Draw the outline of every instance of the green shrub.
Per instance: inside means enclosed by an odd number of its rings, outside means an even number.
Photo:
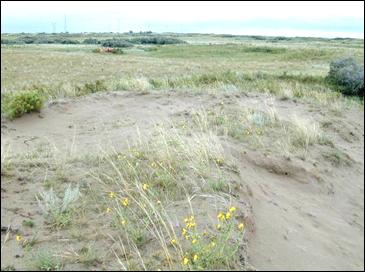
[[[258,46],[256,47],[248,47],[244,48],[244,52],[251,53],[263,53],[278,54],[286,52],[286,48],[271,47],[265,46]]]
[[[5,39],[1,39],[1,44],[21,44],[19,41],[15,40]]]
[[[3,97],[2,110],[6,116],[12,119],[19,117],[26,113],[29,113],[35,111],[40,111],[43,105],[44,98],[40,91],[36,90],[27,90],[8,94]]]
[[[122,48],[131,47],[134,45],[129,42],[130,41],[119,39],[107,39],[102,41],[102,46],[107,47],[117,47]]]
[[[364,96],[364,70],[363,66],[359,65],[354,58],[342,58],[332,61],[330,64],[330,69],[329,73],[327,77],[328,82],[334,86],[342,93],[346,95],[353,95]]]
[[[135,44],[157,44],[161,45],[166,44],[176,44],[187,43],[184,41],[179,39],[166,37],[160,36],[155,36],[151,37],[141,37],[135,38],[129,41]]]
[[[96,39],[92,38],[88,38],[83,40],[83,44],[97,44],[100,42]]]

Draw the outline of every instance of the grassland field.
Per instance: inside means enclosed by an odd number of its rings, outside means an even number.
[[[1,44],[1,270],[12,270],[277,270],[364,270],[364,98],[345,96],[325,80],[333,59],[349,56],[364,64],[364,41],[359,39],[281,38],[275,37],[166,33],[168,37],[181,39],[187,43],[160,45],[136,44],[123,50],[122,54],[98,53],[99,44],[82,44],[85,38],[103,39],[118,38],[129,39],[140,34],[89,33],[66,35],[80,44]],[[44,99],[42,110],[13,119],[8,117],[3,101],[13,92],[38,90]],[[1,34],[1,39],[14,40],[27,34]]]

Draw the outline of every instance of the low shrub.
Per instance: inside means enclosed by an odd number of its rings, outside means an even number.
[[[14,44],[21,44],[19,41],[15,40],[5,39],[1,39],[1,44],[11,44],[9,45]]]
[[[102,46],[107,47],[114,47],[121,48],[132,47],[133,45],[133,44],[126,40],[116,39],[107,39],[102,41]]]
[[[330,69],[329,73],[327,77],[328,82],[334,86],[342,93],[346,95],[351,95],[364,96],[364,67],[358,64],[354,58],[343,58],[332,61],[330,64]]]
[[[40,111],[43,105],[44,101],[44,97],[39,90],[27,90],[8,94],[3,96],[2,106],[2,110],[6,116],[12,119],[19,117],[26,113],[29,113],[35,111]]]
[[[166,44],[178,44],[187,43],[184,41],[179,39],[166,37],[160,36],[162,37],[156,36],[152,36],[154,37],[140,37],[132,39],[130,41],[135,44],[157,44],[161,45]]]
[[[251,53],[266,53],[277,54],[286,52],[286,48],[271,47],[265,46],[258,46],[256,47],[248,47],[244,48],[244,52]]]
[[[86,38],[88,39],[84,39],[82,43],[85,44],[97,44],[100,42],[96,39],[92,38]]]

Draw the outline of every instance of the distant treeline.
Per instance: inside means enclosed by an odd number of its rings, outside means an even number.
[[[41,33],[34,34],[28,33],[20,33],[14,34],[6,33],[2,33],[1,44],[99,44],[106,47],[129,47],[135,44],[155,44],[159,45],[168,44],[175,44],[186,43],[179,38],[187,37],[194,37],[205,36],[225,38],[239,40],[254,40],[272,42],[300,42],[323,41],[338,41],[347,42],[355,39],[347,38],[326,38],[304,37],[265,36],[255,35],[213,34],[185,33],[166,33],[160,34],[149,31],[136,32],[130,31],[123,33],[114,33],[110,32],[102,33]]]
[[[77,40],[75,35],[67,34],[47,34],[25,35],[21,34],[12,39],[6,38],[1,38],[1,44],[65,44],[99,44],[106,47],[130,47],[136,44],[155,44],[159,45],[170,44],[177,44],[186,43],[185,41],[175,38],[168,37],[159,35],[153,35],[148,32],[143,32],[144,36],[132,38],[123,38],[115,37],[111,39],[102,39],[92,38],[80,39],[79,35]],[[136,36],[138,35],[134,33],[129,33],[127,35]],[[137,34],[142,35],[142,33]]]

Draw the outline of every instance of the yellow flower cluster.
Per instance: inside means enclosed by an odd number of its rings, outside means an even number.
[[[112,191],[110,192],[109,193],[109,197],[111,198],[115,198],[116,197],[116,193]]]
[[[223,221],[228,220],[232,218],[232,214],[236,211],[236,208],[235,207],[231,207],[227,212],[228,213],[219,212],[219,213],[217,217],[220,221]]]
[[[196,225],[195,219],[193,215],[189,217],[184,219],[184,221],[186,224],[186,228],[191,229],[195,227]]]
[[[182,230],[182,234],[186,240],[189,240],[190,236],[189,237],[188,232],[186,228],[183,228]]]
[[[244,223],[240,223],[238,226],[238,229],[241,231],[243,231],[245,227]]]
[[[189,258],[188,257],[184,257],[183,259],[183,263],[184,265],[188,265],[189,263]]]
[[[122,205],[126,207],[129,205],[129,199],[127,198],[125,198],[121,200]]]
[[[215,161],[218,166],[222,166],[224,164],[223,159],[216,158]]]
[[[149,187],[149,185],[145,183],[144,182],[143,187],[142,185],[143,190],[147,191]]]
[[[182,261],[183,265],[188,266],[191,261],[187,256],[184,256],[183,260]],[[197,262],[199,258],[200,257],[196,254],[194,254],[192,258],[192,263],[193,262]]]

